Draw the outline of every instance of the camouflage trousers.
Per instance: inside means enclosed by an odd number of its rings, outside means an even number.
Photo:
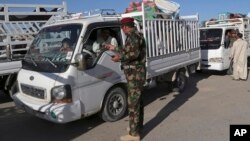
[[[144,112],[143,101],[143,94],[142,96],[143,85],[145,81],[145,67],[141,66],[137,66],[136,68],[125,69],[124,71],[126,76],[127,81],[128,97],[128,104],[129,124],[130,130],[129,134],[133,136],[135,136],[139,135],[143,127]]]

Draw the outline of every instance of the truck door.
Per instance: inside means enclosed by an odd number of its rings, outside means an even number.
[[[106,43],[116,44],[116,46],[122,46],[121,34],[121,30],[119,26],[111,27],[96,26],[91,29],[89,29],[84,37],[85,38],[83,42],[82,51],[81,53],[84,55],[85,60],[87,60],[87,66],[86,70],[82,71],[78,71],[78,87],[80,94],[80,98],[84,106],[84,113],[88,113],[97,112],[100,108],[101,103],[104,96],[107,90],[112,86],[114,82],[121,75],[116,72],[120,67],[119,63],[114,63],[111,60],[111,56],[115,53],[110,51],[104,50],[106,49],[102,46]],[[108,37],[113,39],[103,39],[103,36],[110,36]]]

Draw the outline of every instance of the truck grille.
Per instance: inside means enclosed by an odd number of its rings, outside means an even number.
[[[45,99],[45,90],[40,88],[34,87],[29,85],[23,84],[21,84],[21,89],[23,93],[31,96],[34,97],[41,99]]]

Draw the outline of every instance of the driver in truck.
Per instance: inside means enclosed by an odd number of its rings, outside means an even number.
[[[111,32],[107,29],[102,29],[98,31],[97,34],[97,39],[93,44],[92,50],[97,54],[98,54],[101,52],[102,46],[103,48],[106,44],[110,44],[116,47],[118,46],[118,44],[116,38],[111,36],[110,33]]]
[[[71,44],[71,42],[69,38],[64,38],[62,41],[62,48],[61,46],[60,51],[66,53],[70,51],[72,51]]]

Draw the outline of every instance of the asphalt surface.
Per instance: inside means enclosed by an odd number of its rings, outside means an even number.
[[[230,124],[250,124],[250,80],[244,81],[233,81],[230,76],[215,72],[204,72],[206,73],[195,74],[191,76],[186,90],[182,93],[169,92],[164,84],[145,91],[145,113],[144,130],[142,136],[142,141],[229,141],[229,128]],[[126,128],[128,125],[128,116],[119,121],[111,123],[104,122],[96,115],[90,117],[66,124],[57,124],[46,121],[30,115],[15,107],[14,103],[7,97],[0,93],[0,141],[87,141],[119,141],[119,137],[126,134]]]

